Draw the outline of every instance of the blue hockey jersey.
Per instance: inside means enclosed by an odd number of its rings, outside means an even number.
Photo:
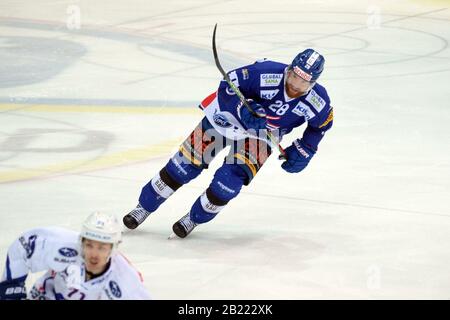
[[[267,114],[267,129],[272,130],[278,130],[281,136],[285,135],[306,122],[307,126],[303,134],[303,141],[312,148],[316,149],[325,132],[330,129],[333,123],[333,110],[330,104],[330,99],[325,88],[317,83],[306,93],[302,96],[297,98],[288,98],[285,89],[285,78],[289,67],[285,64],[267,60],[263,60],[228,72],[230,79],[240,90],[246,99],[251,99],[263,106]],[[216,99],[220,114],[226,115],[226,123],[230,122],[235,128],[240,127],[236,122],[240,119],[238,112],[239,99],[223,79],[216,93],[203,101],[201,105],[209,119],[215,127],[223,126],[224,118],[217,118],[218,110],[214,110],[214,118],[210,107],[207,111],[212,98]]]

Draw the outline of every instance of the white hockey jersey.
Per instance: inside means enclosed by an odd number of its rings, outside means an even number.
[[[138,271],[132,267],[126,258],[118,252],[112,255],[109,267],[102,275],[86,281],[85,276],[86,271],[79,247],[79,234],[73,231],[55,227],[33,229],[24,233],[9,247],[7,256],[6,267],[0,281],[16,279],[27,276],[29,272],[35,272],[46,271],[46,273],[37,280],[28,295],[30,299],[45,299],[58,300],[62,299],[77,300],[113,300],[120,299],[125,300],[152,299],[143,284],[142,278]]]

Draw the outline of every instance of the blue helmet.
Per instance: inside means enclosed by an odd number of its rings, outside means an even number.
[[[324,68],[325,58],[315,50],[309,48],[298,54],[291,63],[290,68],[299,76],[303,79],[310,82],[314,82],[318,79],[322,72]]]

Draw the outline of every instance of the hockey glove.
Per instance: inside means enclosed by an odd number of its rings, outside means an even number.
[[[15,279],[8,281],[6,280],[2,282],[0,282],[0,300],[22,300],[26,299],[27,296],[25,286],[25,281],[20,279]]]
[[[292,144],[292,145],[285,149],[287,160],[282,163],[281,167],[286,171],[290,173],[297,173],[303,170],[308,164],[311,159],[316,151],[309,147],[300,139],[296,139]]]
[[[246,106],[242,105],[240,109],[240,118],[243,123],[247,129],[252,129],[257,130],[266,129],[266,124],[267,122],[266,117],[266,113],[263,107],[259,104],[248,99],[249,104],[251,108],[259,117],[251,113]]]

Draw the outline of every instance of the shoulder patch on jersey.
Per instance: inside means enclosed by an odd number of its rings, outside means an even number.
[[[262,99],[271,100],[274,96],[278,94],[279,90],[280,89],[277,89],[273,90],[261,90],[260,92],[260,96]]]
[[[58,251],[62,256],[67,257],[74,257],[78,255],[78,254],[77,250],[71,248],[65,247],[61,248]]]
[[[332,121],[333,121],[333,109],[331,109],[327,118],[319,127],[320,128],[324,127]]]
[[[306,102],[307,100],[319,113],[326,105],[326,101],[316,92],[312,88],[306,98]]]
[[[267,74],[261,74],[260,77],[260,86],[262,87],[266,87],[277,86],[280,84],[282,77],[283,79],[283,74],[276,74],[270,73],[272,74],[265,73]]]
[[[311,110],[309,106],[304,103],[300,101],[297,105],[292,111],[294,113],[298,115],[298,116],[305,117],[305,118],[307,121],[311,119],[316,116],[315,115],[314,112]]]
[[[28,237],[28,242],[24,237],[20,237],[19,240],[19,241],[25,250],[26,252],[26,256],[29,260],[33,254],[35,249],[35,242],[37,238],[37,235],[30,235],[32,236]]]
[[[248,80],[249,78],[249,72],[247,68],[243,68],[242,71],[243,80]]]
[[[112,294],[117,298],[119,298],[123,295],[122,294],[121,290],[119,286],[116,282],[111,280],[109,283],[109,289],[110,289]]]

